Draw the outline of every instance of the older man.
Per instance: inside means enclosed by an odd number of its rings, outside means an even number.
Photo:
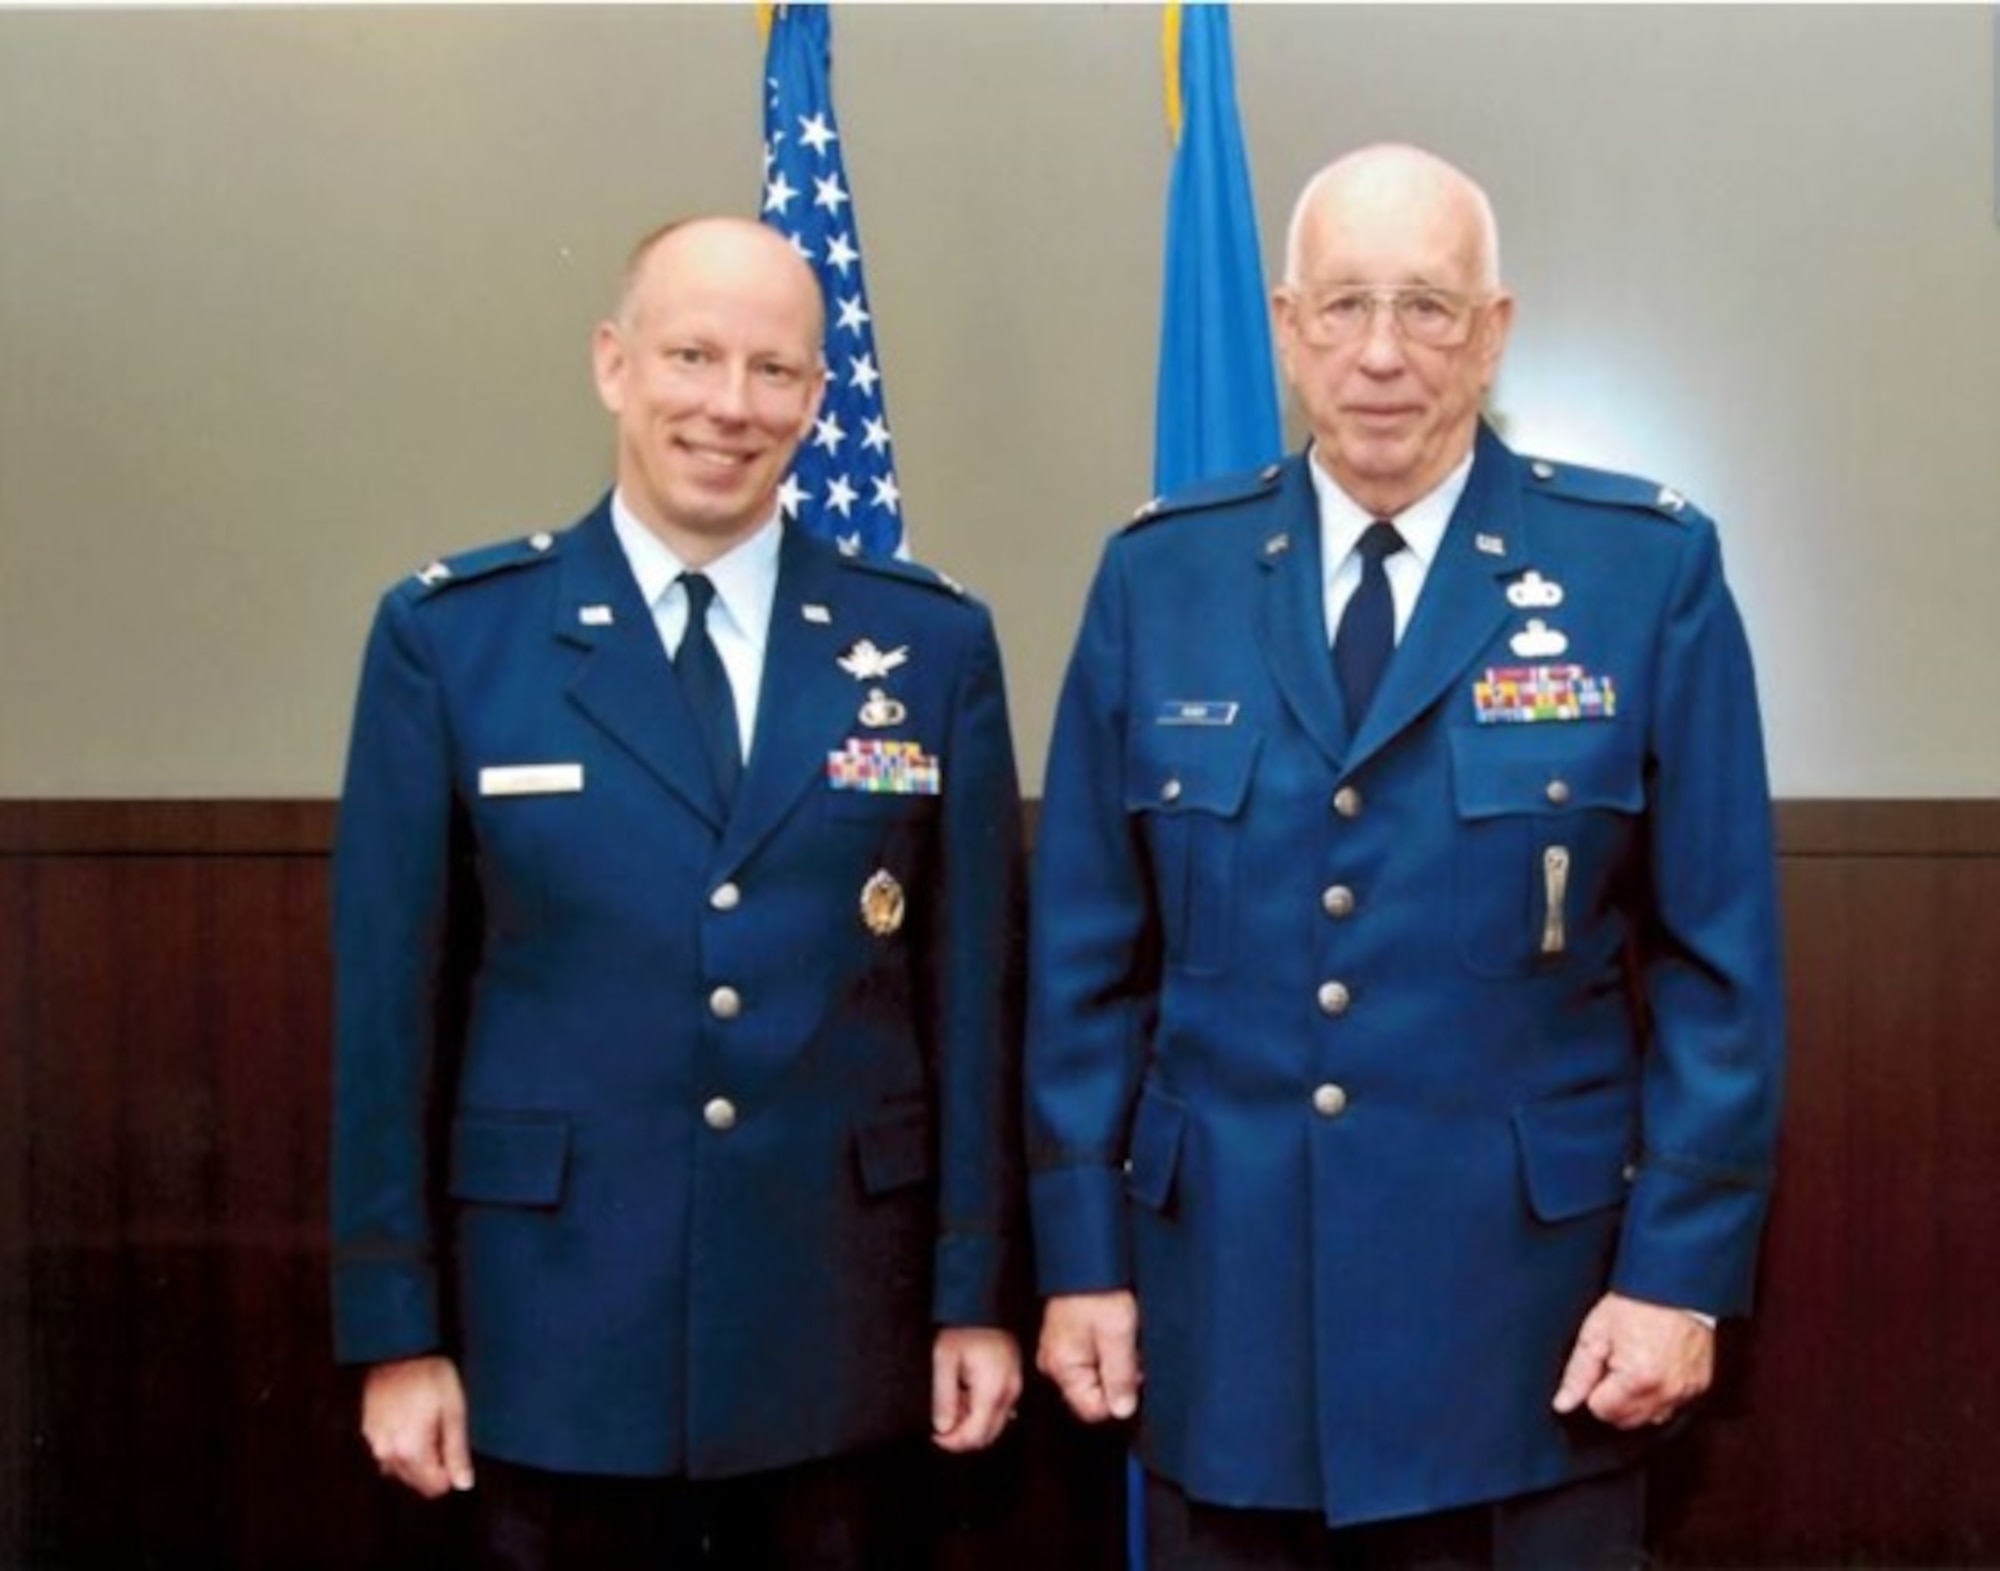
[[[1642,1563],[1644,1447],[1710,1383],[1714,1318],[1747,1312],[1778,1123],[1782,1024],[1771,823],[1751,662],[1709,520],[1661,485],[1514,455],[1480,419],[1512,322],[1489,202],[1466,176],[1424,151],[1376,146],[1323,169],[1298,200],[1274,316],[1284,370],[1312,435],[1307,454],[1152,505],[1106,548],[1060,703],[1037,850],[1028,1065],[1031,1186],[1045,1316],[1038,1362],[1085,1420],[1138,1416],[1155,1566],[1622,1566]]]
[[[716,218],[672,226],[642,242],[593,348],[597,391],[615,421],[616,488],[578,524],[430,565],[384,598],[362,675],[336,853],[338,1033],[333,1279],[339,1356],[366,1367],[362,1428],[382,1470],[425,1495],[472,1489],[484,1564],[881,1568],[911,1560],[907,1435],[927,1429],[947,1451],[983,1448],[1000,1432],[1019,1392],[1019,1352],[1003,1321],[1017,1219],[1018,798],[999,658],[987,613],[924,568],[847,558],[781,524],[777,490],[820,401],[822,304],[812,272],[773,230]]]

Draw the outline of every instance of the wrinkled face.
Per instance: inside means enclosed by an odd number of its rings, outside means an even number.
[[[706,562],[748,536],[772,514],[779,486],[816,413],[824,379],[820,364],[822,317],[817,284],[804,264],[775,232],[747,222],[707,222],[688,226],[661,239],[639,267],[617,319],[599,325],[592,345],[599,397],[616,418],[616,473],[621,492],[639,518],[691,566]]]
[[[1479,210],[1462,188],[1422,172],[1365,169],[1325,185],[1302,217],[1294,276],[1274,294],[1274,328],[1284,373],[1313,433],[1315,458],[1349,495],[1381,516],[1392,516],[1431,491],[1471,451],[1483,399],[1497,372],[1512,314],[1512,300],[1492,287]],[[1434,312],[1459,313],[1453,322],[1440,322]]]

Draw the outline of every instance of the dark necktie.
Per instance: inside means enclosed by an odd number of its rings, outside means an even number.
[[[729,679],[707,628],[707,613],[715,594],[714,584],[703,575],[686,572],[678,578],[688,598],[688,623],[673,661],[681,686],[698,720],[716,788],[725,809],[730,805],[741,773],[742,762],[736,711]]]
[[[1384,566],[1385,559],[1403,548],[1404,542],[1392,524],[1378,519],[1365,530],[1356,548],[1363,562],[1360,584],[1345,606],[1336,633],[1332,651],[1336,674],[1341,687],[1350,731],[1358,730],[1394,648],[1395,606]]]

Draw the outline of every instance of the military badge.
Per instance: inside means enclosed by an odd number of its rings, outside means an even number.
[[[1568,650],[1568,637],[1556,629],[1550,628],[1541,619],[1530,619],[1523,630],[1514,635],[1510,641],[1510,649],[1518,657],[1531,660],[1556,658]]]
[[[865,882],[860,895],[860,910],[863,923],[870,933],[879,936],[890,936],[897,932],[903,924],[906,907],[905,895],[901,885],[888,871],[879,869]]]
[[[1506,596],[1510,605],[1523,609],[1551,609],[1564,603],[1564,591],[1558,583],[1544,578],[1532,569],[1507,587]]]
[[[837,661],[842,669],[859,681],[879,680],[908,661],[908,646],[900,646],[893,650],[883,651],[866,638],[858,639]]]
[[[857,717],[862,725],[873,728],[891,727],[902,724],[907,717],[907,707],[880,688],[872,688]]]

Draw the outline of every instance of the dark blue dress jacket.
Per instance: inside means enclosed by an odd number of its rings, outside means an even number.
[[[710,1477],[787,1465],[927,1428],[932,1328],[1004,1323],[1021,1212],[1018,1114],[1020,811],[999,656],[987,612],[924,568],[851,560],[789,529],[784,538],[753,750],[731,814],[718,810],[691,716],[602,504],[576,527],[437,564],[385,596],[365,655],[336,850],[337,1047],[333,1222],[336,1352],[355,1363],[440,1351],[460,1361],[478,1451],[551,1470]]]
[[[1358,731],[1347,725],[1327,650],[1316,501],[1303,457],[1170,502],[1108,543],[1060,703],[1035,857],[1028,1062],[1031,1193],[1043,1292],[1137,1288],[1145,1372],[1140,1443],[1146,1462],[1203,1502],[1319,1511],[1342,1524],[1530,1492],[1615,1465],[1640,1443],[1588,1418],[1558,1419],[1549,1406],[1581,1319],[1605,1290],[1728,1316],[1748,1310],[1778,1123],[1783,1024],[1772,827],[1751,662],[1710,522],[1670,491],[1625,477],[1524,461],[1482,430],[1469,482],[1381,688]]]

